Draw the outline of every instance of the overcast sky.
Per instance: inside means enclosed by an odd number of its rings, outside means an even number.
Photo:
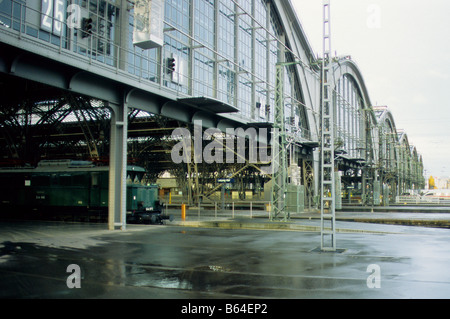
[[[450,177],[450,0],[331,0],[331,16],[332,52],[337,51],[337,55],[350,55],[362,72],[373,105],[388,106],[393,115],[397,129],[404,129],[407,133],[410,144],[414,145],[423,157],[426,176]],[[321,55],[322,49],[322,0],[290,0],[295,8],[312,47],[315,53]]]

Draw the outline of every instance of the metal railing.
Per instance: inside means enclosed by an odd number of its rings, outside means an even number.
[[[257,218],[269,219],[270,210],[271,208],[270,201],[227,201],[222,207],[222,202],[216,202],[218,201],[208,204],[202,203],[200,204],[186,205],[187,210],[186,217],[187,220],[209,219],[214,219]],[[181,218],[182,208],[183,203],[171,203],[165,202],[164,205],[166,213],[172,214],[177,218]]]
[[[427,196],[420,196],[416,195],[418,196],[396,196],[395,204],[408,205],[427,205],[446,206],[450,206],[450,198],[445,196],[435,196],[431,197]]]

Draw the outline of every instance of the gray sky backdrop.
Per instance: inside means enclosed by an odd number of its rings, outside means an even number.
[[[362,72],[373,105],[388,106],[393,115],[397,129],[404,129],[407,133],[410,144],[414,145],[423,157],[426,176],[450,177],[450,0],[331,0],[331,18],[332,52],[336,51],[337,55],[350,55]],[[316,54],[322,55],[322,0],[290,0],[294,6],[311,45]]]

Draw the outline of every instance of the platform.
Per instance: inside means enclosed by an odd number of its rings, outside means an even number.
[[[441,228],[391,225],[356,221],[355,213],[338,214],[337,252],[321,252],[317,219],[312,216],[293,218],[288,223],[273,223],[261,218],[250,218],[237,216],[233,219],[207,216],[188,216],[186,221],[176,220],[166,225],[129,225],[125,231],[108,231],[105,224],[94,224],[24,221],[0,221],[0,298],[51,299],[69,298],[172,299],[284,299],[326,298],[357,299],[449,298],[450,294],[450,275],[447,270],[450,259],[450,230]],[[81,272],[81,288],[67,288],[68,275],[67,268],[71,264],[79,265]],[[373,264],[380,269],[380,288],[369,288]],[[384,220],[393,219],[394,214],[384,214]],[[440,218],[447,219],[449,214],[442,213]],[[429,214],[430,221],[436,217]]]

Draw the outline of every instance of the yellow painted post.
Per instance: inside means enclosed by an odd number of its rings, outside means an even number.
[[[184,222],[186,218],[186,206],[187,205],[183,204],[181,206],[181,217]]]

